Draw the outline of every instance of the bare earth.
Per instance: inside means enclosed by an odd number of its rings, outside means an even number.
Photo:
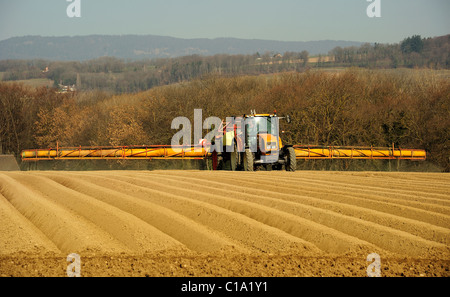
[[[283,172],[137,171],[64,172],[0,172],[0,276],[67,276],[67,256],[74,252],[81,256],[81,276],[223,276],[232,277],[287,276],[367,276],[367,267],[372,263],[365,258],[372,253],[377,253],[381,260],[381,276],[450,276],[450,175],[435,173],[337,172],[300,171],[295,173]]]

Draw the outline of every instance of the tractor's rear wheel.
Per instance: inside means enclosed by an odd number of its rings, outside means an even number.
[[[296,156],[295,151],[293,147],[288,147],[287,150],[287,158],[286,167],[285,165],[286,171],[288,171],[295,172],[297,163],[296,162]]]
[[[230,168],[231,166],[230,170],[232,171],[236,171],[238,163],[238,154],[235,150],[234,152],[230,153]]]
[[[230,171],[235,171],[236,169],[236,155],[233,153],[225,152],[221,155],[223,155],[223,170]]]
[[[245,152],[243,160],[244,171],[254,171],[254,156],[250,149],[246,149]]]

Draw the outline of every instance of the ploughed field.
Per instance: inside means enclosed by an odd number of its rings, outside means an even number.
[[[380,256],[381,276],[450,276],[450,175],[437,173],[361,172],[331,172],[309,171],[288,172],[164,171],[96,171],[86,172],[35,171],[31,172],[0,172],[0,276],[67,276],[68,254],[77,253],[81,260],[81,276],[348,276],[367,276],[368,254],[376,253]]]

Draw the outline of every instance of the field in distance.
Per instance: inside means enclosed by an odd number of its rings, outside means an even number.
[[[364,172],[325,172],[321,171],[273,172],[151,171],[94,171],[88,172],[35,171],[31,172],[0,172],[0,276],[66,276],[67,254],[76,253],[82,257],[81,276],[366,276],[367,254],[376,253],[381,257],[381,276],[450,276],[450,175],[440,173]]]

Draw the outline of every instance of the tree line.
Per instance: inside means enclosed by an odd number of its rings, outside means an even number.
[[[101,90],[116,93],[127,93],[143,91],[158,86],[187,81],[211,74],[217,74],[226,76],[241,75],[251,75],[283,72],[288,71],[302,71],[307,67],[308,52],[303,51],[299,53],[287,52],[282,56],[271,52],[261,54],[257,53],[253,55],[227,55],[223,54],[211,56],[204,56],[194,55],[175,58],[166,58],[138,61],[127,61],[112,57],[105,57],[84,62],[70,62],[35,60],[30,61],[20,60],[12,60],[0,61],[0,72],[3,72],[3,81],[24,80],[38,78],[46,78],[54,81],[54,87],[61,85],[76,85],[78,90]],[[48,71],[44,70],[48,67]]]
[[[345,48],[337,47],[330,51],[329,56],[332,58],[334,66],[355,66],[369,68],[397,68],[401,67],[414,68],[449,69],[450,65],[450,35],[433,38],[422,38],[419,34],[405,39],[400,43],[396,44],[381,44],[377,43],[373,44],[366,43],[359,47],[347,47]]]
[[[30,88],[20,84],[0,83],[0,141],[4,151],[19,154],[22,149],[55,147],[57,142],[62,146],[95,146],[168,144],[176,131],[170,129],[173,118],[180,116],[189,117],[193,123],[194,108],[203,109],[203,117],[216,116],[222,118],[242,115],[254,109],[261,113],[276,111],[281,115],[291,114],[292,124],[281,128],[287,132],[282,135],[283,143],[346,146],[402,147],[427,149],[429,163],[444,171],[450,171],[449,149],[450,141],[450,84],[447,79],[438,77],[431,70],[377,70],[351,69],[344,72],[334,74],[320,71],[307,71],[303,73],[287,73],[275,75],[227,77],[212,75],[186,82],[153,88],[147,91],[130,94],[113,94],[97,90],[62,94],[47,88]]]

